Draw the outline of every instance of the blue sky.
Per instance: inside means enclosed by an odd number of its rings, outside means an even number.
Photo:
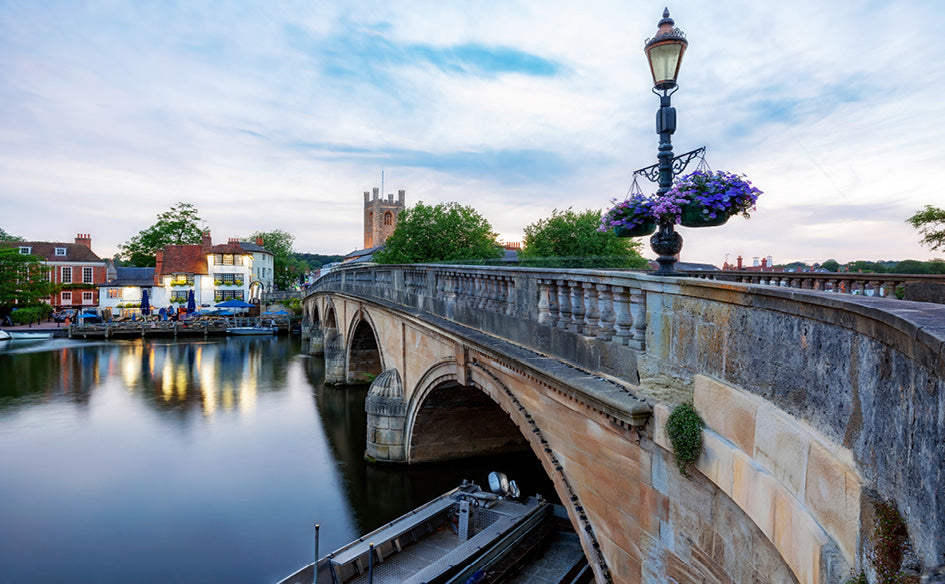
[[[634,169],[655,163],[657,141],[653,119],[658,106],[641,46],[654,33],[664,4],[620,1],[558,2],[266,2],[0,1],[0,227],[28,239],[69,241],[78,233],[91,233],[95,251],[105,258],[177,201],[195,203],[216,241],[279,228],[295,234],[297,251],[340,254],[362,247],[362,193],[385,181],[385,192],[406,189],[408,204],[456,201],[476,208],[505,240],[520,241],[524,227],[558,209],[606,208],[612,198],[626,196]],[[744,173],[765,192],[751,221],[735,218],[719,229],[683,229],[683,260],[720,264],[728,257],[774,256],[775,261],[932,258],[905,219],[924,204],[945,205],[937,174],[945,167],[945,68],[943,64],[945,4],[934,0],[764,3],[748,1],[703,2],[686,0],[668,6],[690,41],[675,97],[679,125],[673,141],[676,154],[705,145],[711,168]]]

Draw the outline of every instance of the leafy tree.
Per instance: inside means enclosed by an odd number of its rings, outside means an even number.
[[[857,273],[857,272],[866,273],[886,273],[887,269],[881,264],[877,262],[862,260],[858,260],[847,263],[845,267],[848,272]]]
[[[924,208],[918,211],[906,221],[919,231],[923,236],[921,243],[928,246],[933,250],[941,248],[945,248],[945,209],[934,207],[927,204]]]
[[[144,267],[153,267],[155,263],[155,253],[167,245],[198,244],[202,241],[203,229],[199,224],[201,220],[196,207],[189,203],[180,202],[168,210],[158,215],[156,223],[134,236],[128,241],[120,246],[120,256],[133,266]]]
[[[18,236],[13,235],[5,231],[4,229],[0,228],[0,241],[23,241],[23,238]]]
[[[822,263],[820,267],[825,270],[831,272],[838,272],[841,266],[835,259],[829,259]]]
[[[418,202],[415,206],[400,213],[395,230],[387,240],[383,249],[374,255],[374,261],[386,264],[444,262],[493,259],[502,256],[502,250],[488,221],[472,208],[454,202],[429,205]]]
[[[17,304],[36,304],[40,299],[50,296],[55,290],[56,285],[49,281],[49,267],[45,265],[40,257],[20,253],[18,248],[12,247],[0,247],[0,305]]]
[[[924,262],[910,259],[898,262],[890,271],[890,273],[901,274],[928,274],[932,273],[931,268],[928,264],[930,262]]]
[[[305,264],[298,259],[292,250],[295,238],[292,234],[279,229],[268,232],[255,232],[248,241],[255,241],[259,238],[263,239],[262,244],[268,251],[274,255],[274,272],[273,277],[275,288],[283,290],[290,289],[299,279],[299,275],[305,271]]]
[[[565,211],[553,210],[552,215],[525,227],[523,247],[519,255],[523,265],[539,265],[553,267],[598,268],[647,268],[648,262],[639,253],[641,243],[635,239],[618,237],[610,232],[599,232],[601,210],[588,210],[578,213],[569,208]]]

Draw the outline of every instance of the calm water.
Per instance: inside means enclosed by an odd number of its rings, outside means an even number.
[[[273,582],[312,560],[312,524],[321,523],[322,554],[382,524],[468,478],[484,483],[488,470],[504,470],[519,481],[524,493],[552,491],[532,455],[412,468],[371,466],[362,460],[365,438],[364,389],[323,387],[323,359],[302,354],[297,340],[283,337],[248,337],[189,342],[149,340],[98,342],[58,340],[0,351],[0,582]]]

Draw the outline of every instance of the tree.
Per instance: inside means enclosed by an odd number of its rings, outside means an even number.
[[[5,231],[4,229],[0,228],[0,241],[23,241],[23,238],[18,236],[13,235]]]
[[[1,247],[0,252],[0,305],[17,304],[35,304],[41,299],[49,296],[55,291],[56,285],[49,281],[49,267],[45,265],[40,257],[20,253],[17,247]]]
[[[268,232],[255,232],[248,240],[254,242],[261,238],[263,247],[274,255],[274,266],[273,281],[276,288],[282,290],[290,289],[298,280],[298,276],[304,270],[304,266],[294,255],[292,248],[295,236],[279,229]]]
[[[374,255],[374,261],[381,263],[414,263],[447,262],[494,259],[503,255],[490,224],[472,208],[454,202],[429,205],[418,202],[415,206],[400,213],[395,230],[387,240],[383,249]]]
[[[841,266],[835,259],[828,259],[820,265],[821,268],[829,272],[838,272]]]
[[[877,262],[862,260],[855,260],[847,263],[845,267],[848,272],[857,273],[859,272],[864,273],[886,273],[887,269],[881,264]]]
[[[538,265],[552,267],[598,268],[647,268],[648,262],[638,253],[642,243],[632,238],[619,238],[611,232],[598,232],[601,218],[601,210],[588,210],[578,213],[569,208],[565,211],[553,210],[552,215],[525,227],[523,247],[519,255],[523,265]]]
[[[923,236],[921,243],[928,246],[933,250],[941,248],[945,248],[945,209],[934,207],[930,205],[926,205],[923,209],[918,211],[906,221],[919,231]]]
[[[120,246],[120,254],[122,258],[134,266],[143,267],[153,267],[155,263],[155,253],[168,245],[195,244],[202,243],[203,229],[199,224],[201,220],[196,207],[189,203],[180,202],[168,210],[158,215],[156,223],[134,236],[127,242]]]

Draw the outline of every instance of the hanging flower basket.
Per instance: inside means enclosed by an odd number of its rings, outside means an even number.
[[[642,237],[650,235],[656,231],[656,224],[655,219],[629,228],[617,226],[612,229],[617,237]]]
[[[681,207],[680,222],[681,225],[687,227],[705,227],[720,226],[726,223],[731,215],[725,213],[712,211],[712,209],[699,204],[690,203]]]

